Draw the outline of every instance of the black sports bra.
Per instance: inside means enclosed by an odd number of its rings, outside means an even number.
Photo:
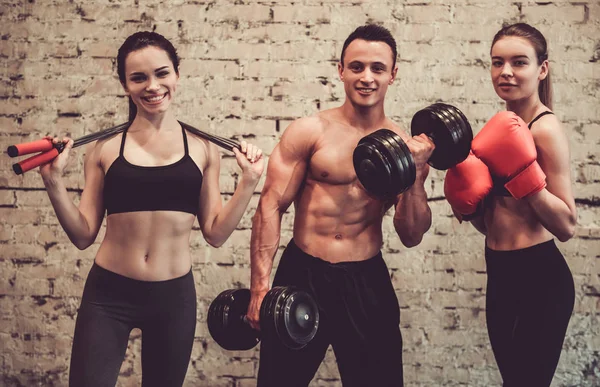
[[[497,196],[505,196],[509,197],[512,195],[508,191],[504,186],[506,182],[505,179],[500,178],[496,176],[492,175],[493,185],[492,189],[491,194]],[[532,125],[538,120],[542,117],[548,114],[554,114],[550,111],[545,111],[536,116],[528,125],[528,128],[531,130]]]
[[[199,199],[203,178],[201,171],[189,155],[187,138],[185,129],[182,127],[185,152],[183,158],[172,164],[161,166],[142,166],[131,164],[124,158],[123,153],[126,137],[127,129],[123,132],[119,155],[106,172],[103,191],[104,203],[108,215],[116,213],[143,211],[157,211],[161,210],[186,212],[197,215],[199,207]]]

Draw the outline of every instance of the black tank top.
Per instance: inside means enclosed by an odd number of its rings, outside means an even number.
[[[505,179],[492,175],[493,185],[492,189],[491,194],[497,196],[506,196],[508,197],[512,195],[508,191],[504,186],[506,182]],[[550,111],[545,111],[536,116],[528,125],[528,128],[531,130],[532,125],[538,120],[542,117],[548,114],[554,114]]]
[[[186,131],[182,128],[185,153],[182,159],[172,164],[161,166],[140,166],[129,163],[123,155],[127,129],[123,132],[119,155],[109,168],[105,176],[103,196],[107,215],[118,213],[142,211],[156,211],[160,210],[185,212],[197,215],[199,207],[199,198],[203,177],[200,169],[189,155]]]

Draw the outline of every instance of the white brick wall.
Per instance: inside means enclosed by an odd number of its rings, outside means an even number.
[[[335,66],[345,37],[357,26],[372,20],[390,28],[398,43],[398,81],[389,89],[385,112],[407,128],[415,111],[440,99],[458,106],[468,117],[475,132],[502,106],[489,81],[489,44],[503,22],[530,21],[548,37],[555,94],[555,110],[568,134],[579,217],[576,237],[559,246],[568,260],[576,282],[576,305],[553,386],[600,386],[600,256],[599,185],[600,5],[597,1],[503,2],[483,0],[369,1],[315,0],[258,2],[225,0],[198,2],[183,0],[105,0],[72,2],[64,0],[3,0],[0,11],[0,147],[35,139],[47,134],[80,136],[125,121],[128,106],[116,74],[115,53],[126,36],[138,30],[153,29],[171,39],[181,55],[181,85],[175,107],[179,119],[198,127],[230,136],[252,135],[268,155],[291,120],[340,104],[345,96]],[[36,171],[17,177],[11,171],[12,159],[0,157],[0,348],[0,386],[66,386],[74,319],[87,273],[104,231],[93,246],[82,253],[70,244],[55,217]],[[501,386],[485,325],[485,265],[483,259],[483,238],[470,225],[456,223],[442,195],[443,172],[432,171],[428,186],[434,220],[421,245],[406,250],[395,235],[389,215],[384,221],[384,253],[401,304],[406,386]],[[198,298],[198,328],[185,386],[254,386],[259,350],[232,353],[221,349],[211,340],[206,327],[206,310],[212,298],[235,283],[249,284],[249,230],[258,199],[258,192],[238,229],[221,249],[210,248],[196,229],[191,241]],[[139,386],[141,379],[139,330],[133,333],[118,386]],[[313,386],[341,386],[335,360],[330,352],[315,377]],[[78,149],[65,179],[76,201],[83,185],[82,150]],[[235,189],[235,162],[227,155],[222,160],[221,189],[226,196]],[[293,209],[284,218],[282,242],[287,242],[291,234]],[[58,117],[64,112],[75,113],[75,117]]]

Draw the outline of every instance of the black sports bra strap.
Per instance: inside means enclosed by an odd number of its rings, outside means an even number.
[[[528,127],[530,130],[533,124],[534,123],[542,117],[548,114],[552,114],[554,113],[550,111],[547,111],[543,112],[538,115],[528,124]]]
[[[185,155],[187,156],[189,154],[188,149],[188,145],[186,131],[182,124],[182,131],[183,135],[184,147]]]
[[[128,128],[126,128],[122,133],[122,139],[121,143],[119,156],[123,157],[124,148],[126,135]]]

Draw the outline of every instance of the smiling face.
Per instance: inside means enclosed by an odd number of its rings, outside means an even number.
[[[499,97],[508,102],[513,102],[526,99],[537,96],[539,83],[546,78],[548,71],[548,61],[544,60],[542,63],[538,63],[538,59],[534,47],[527,39],[514,36],[508,36],[500,39],[493,45],[491,52],[492,61],[491,72],[491,76],[494,88]]]
[[[123,85],[126,92],[131,98],[133,102],[137,107],[138,113],[148,117],[166,112],[170,104],[173,99],[177,88],[179,77],[169,56],[166,51],[158,47],[152,46],[147,47],[134,51],[130,52],[125,59],[125,81]]]
[[[392,84],[396,75],[397,67],[393,67],[393,54],[389,45],[381,41],[368,41],[361,39],[356,39],[349,44],[346,49],[344,55],[344,63],[338,63],[338,70],[340,78],[344,83],[345,92],[347,97],[355,106],[368,107],[383,104],[384,99],[388,86]]]

